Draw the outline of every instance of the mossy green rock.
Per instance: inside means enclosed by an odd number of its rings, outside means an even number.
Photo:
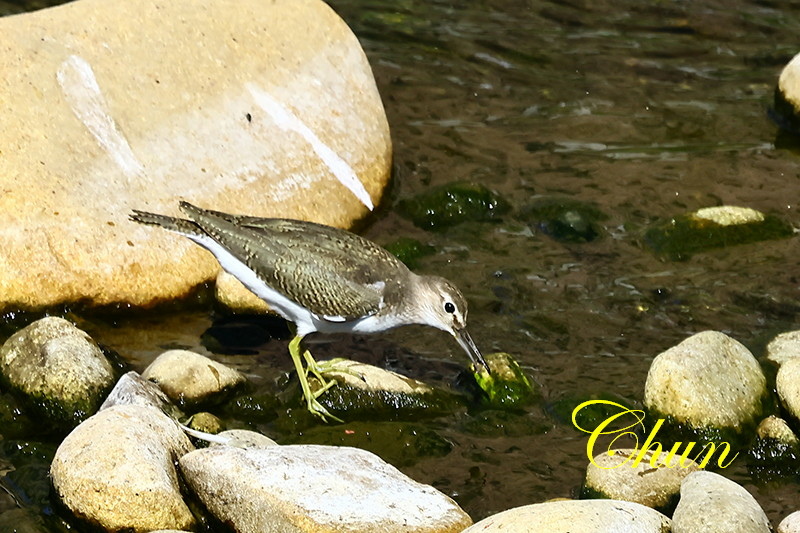
[[[416,267],[420,258],[435,253],[435,247],[421,243],[419,240],[408,237],[402,237],[384,246],[385,249],[394,255],[407,266],[412,269]]]
[[[435,388],[424,383],[387,370],[350,360],[338,358],[319,363],[325,368],[324,377],[338,382],[318,398],[318,401],[334,415],[347,420],[358,418],[399,419],[422,416],[434,416],[455,411],[464,401],[462,397],[451,392]],[[313,393],[320,389],[320,382],[312,376],[309,381]]]
[[[510,354],[502,352],[485,355],[486,361],[492,373],[487,372],[482,368],[473,374],[480,388],[486,393],[485,402],[491,406],[516,407],[529,403],[535,397],[535,389],[519,365]]]
[[[702,209],[664,221],[659,222],[645,232],[644,243],[658,255],[666,259],[679,261],[689,259],[693,254],[711,249],[788,237],[794,234],[790,224],[773,215],[764,214],[753,209],[733,206],[722,206]]]
[[[533,224],[545,234],[560,242],[571,243],[581,243],[594,241],[606,233],[600,222],[606,219],[606,215],[593,205],[569,198],[543,198],[535,201],[523,210],[522,218]]]
[[[426,229],[443,229],[461,223],[469,221],[487,221],[496,219],[508,211],[510,207],[507,201],[495,192],[480,184],[461,182],[455,182],[431,189],[412,198],[400,202],[399,209],[401,214],[412,221],[416,226]]]

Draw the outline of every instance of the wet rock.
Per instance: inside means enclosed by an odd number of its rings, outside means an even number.
[[[391,145],[387,121],[369,64],[355,36],[330,7],[320,0],[241,0],[233,10],[226,1],[134,0],[117,5],[100,0],[83,0],[0,20],[0,62],[14,66],[15,75],[0,78],[0,146],[0,187],[4,192],[0,220],[4,244],[0,252],[2,298],[0,309],[41,308],[72,302],[93,305],[129,304],[147,305],[187,295],[195,288],[214,279],[220,268],[212,256],[184,238],[127,221],[131,207],[177,215],[176,192],[205,207],[258,216],[291,216],[346,227],[376,204],[390,175]]]
[[[766,346],[766,355],[767,359],[779,365],[781,365],[790,359],[800,356],[800,329],[779,334]]]
[[[407,237],[402,237],[394,241],[385,245],[385,249],[394,255],[410,268],[415,269],[418,265],[418,260],[423,257],[435,253],[435,247],[421,243],[419,240]]]
[[[800,445],[800,442],[795,434],[788,425],[784,419],[771,415],[760,422],[756,431],[757,437],[761,439],[773,439],[781,443],[792,446]]]
[[[710,531],[723,531],[733,533],[771,533],[771,527],[767,517],[754,498],[741,486],[718,474],[706,471],[689,474],[682,483],[680,500],[673,514],[672,533],[706,533]]]
[[[800,54],[796,54],[793,58],[784,68],[779,77],[778,84],[775,90],[774,99],[774,111],[773,116],[776,120],[779,126],[786,130],[796,134],[800,134]]]
[[[172,405],[169,399],[163,391],[154,383],[145,379],[135,371],[130,371],[122,376],[117,382],[114,387],[100,407],[100,410],[112,407],[116,405],[136,405],[153,407],[163,411],[171,409]]]
[[[605,230],[600,223],[608,217],[593,205],[570,198],[539,198],[522,210],[522,218],[536,226],[540,231],[558,241],[568,243],[581,243],[593,241],[605,234]]]
[[[173,420],[154,408],[135,405],[118,405],[101,411],[78,426],[60,445],[53,460],[50,472],[54,488],[60,500],[79,519],[111,531],[124,530],[143,532],[158,529],[191,529],[195,520],[181,497],[177,473],[174,464],[179,457],[193,449],[189,440]]]
[[[515,531],[529,531],[583,533],[618,533],[625,532],[648,533],[670,533],[670,519],[657,511],[636,503],[612,500],[566,500],[541,503],[511,509],[486,518],[463,531],[463,533],[503,533]]]
[[[511,208],[508,203],[500,195],[480,184],[461,182],[454,182],[430,189],[414,197],[401,201],[398,206],[401,214],[412,221],[417,226],[424,229],[442,229],[468,221],[485,221],[497,219]]]
[[[188,421],[187,426],[192,429],[206,433],[217,434],[221,432],[224,428],[224,424],[221,419],[210,413],[206,412],[200,412],[192,415]]]
[[[796,420],[800,420],[800,358],[792,358],[783,363],[779,369],[776,378],[776,389],[781,402],[785,407],[791,416]]]
[[[765,214],[750,208],[733,206],[719,206],[706,208],[656,223],[644,233],[644,243],[658,255],[666,259],[678,261],[689,259],[693,254],[711,249],[774,239],[785,238],[794,234],[790,224],[773,215]]]
[[[499,352],[485,355],[485,359],[492,373],[488,373],[482,366],[473,374],[479,386],[486,394],[485,399],[487,404],[500,407],[518,407],[530,402],[535,395],[535,390],[530,381],[514,358],[509,353]]]
[[[226,394],[245,382],[246,378],[239,372],[200,354],[185,350],[170,350],[158,356],[145,370],[141,377],[156,382],[163,391],[174,401],[180,405],[195,405],[221,399]]]
[[[694,335],[657,356],[653,361],[649,370],[645,387],[644,400],[645,406],[658,418],[670,417],[675,423],[712,435],[721,430],[739,432],[751,424],[755,427],[755,420],[761,413],[763,399],[767,396],[766,379],[756,359],[742,344],[722,333],[714,331],[706,331]]]
[[[783,519],[778,526],[777,533],[800,533],[800,511],[795,511]]]
[[[701,469],[691,458],[676,456],[667,464],[667,452],[660,453],[654,460],[652,449],[643,453],[641,461],[635,462],[639,459],[640,449],[614,449],[614,456],[606,452],[594,457],[593,462],[588,465],[584,485],[586,493],[592,497],[604,498],[634,502],[665,512],[677,502],[682,481],[689,474]]]
[[[415,482],[373,454],[356,448],[307,445],[290,445],[248,449],[219,447],[197,450],[181,458],[180,467],[188,484],[210,512],[239,532],[284,531],[339,531],[345,523],[349,532],[459,532],[472,523],[470,519],[451,499],[429,486]]]
[[[114,379],[112,367],[95,342],[85,333],[64,319],[53,317],[47,317],[33,323],[12,335],[0,349],[0,371],[4,380],[32,406],[39,412],[60,423],[76,424],[97,410]]]
[[[262,314],[270,312],[268,304],[249,290],[235,277],[221,269],[216,278],[215,291],[215,296],[218,302],[228,311],[241,314]]]
[[[323,377],[337,381],[337,385],[332,387],[317,399],[333,414],[338,416],[343,415],[349,418],[378,415],[382,417],[401,418],[411,416],[432,416],[446,412],[451,412],[463,401],[460,397],[448,391],[434,388],[424,383],[378,367],[346,359],[334,359],[320,362],[326,369]],[[322,386],[316,378],[309,377],[312,392],[318,391]]]

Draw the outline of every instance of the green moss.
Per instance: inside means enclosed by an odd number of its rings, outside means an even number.
[[[431,189],[409,199],[404,200],[399,203],[399,212],[419,227],[433,230],[442,229],[468,221],[487,221],[497,219],[509,210],[510,206],[500,195],[480,184],[464,182],[455,182]]]
[[[763,215],[763,220],[725,225],[697,217],[693,214],[686,214],[667,220],[658,222],[644,233],[644,243],[660,257],[676,261],[688,260],[693,254],[711,249],[788,237],[794,234],[790,224],[773,215]]]
[[[407,237],[401,237],[383,247],[394,255],[410,268],[413,269],[417,267],[418,259],[431,254],[435,253],[435,248],[431,246],[423,244],[419,240]]]
[[[608,217],[596,207],[590,204],[569,198],[543,198],[535,201],[522,211],[522,217],[545,234],[560,242],[571,243],[581,243],[594,241],[606,233],[600,222]]]
[[[518,407],[531,402],[536,395],[534,387],[519,365],[510,354],[500,352],[486,355],[485,358],[492,373],[487,372],[482,368],[473,374],[479,387],[486,393],[483,399],[485,404],[497,407],[509,408]]]

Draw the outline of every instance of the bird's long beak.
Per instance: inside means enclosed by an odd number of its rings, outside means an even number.
[[[472,362],[476,371],[479,364],[482,365],[488,374],[490,371],[488,365],[469,334],[465,328],[458,330],[454,330],[453,335],[461,347],[466,351]]]

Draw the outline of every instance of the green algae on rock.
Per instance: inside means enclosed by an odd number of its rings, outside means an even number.
[[[335,416],[345,417],[349,419],[356,418],[402,419],[407,417],[432,416],[452,412],[464,403],[464,399],[456,394],[381,368],[341,358],[337,358],[319,363],[325,367],[325,377],[337,383],[318,399]],[[313,392],[320,390],[321,386],[316,378],[310,376],[309,383]]]
[[[592,204],[569,198],[556,198],[551,197],[538,199],[522,210],[522,218],[535,225],[544,233],[557,241],[567,243],[583,243],[593,241],[605,234],[605,230],[600,223],[608,217]]]
[[[384,248],[391,253],[401,261],[408,267],[414,270],[418,265],[418,259],[431,254],[435,253],[435,247],[421,243],[419,240],[408,237],[400,237],[394,241],[385,245]]]
[[[487,354],[485,358],[492,373],[488,373],[484,368],[477,369],[473,374],[479,386],[486,394],[485,403],[495,406],[508,407],[518,407],[530,402],[536,396],[534,387],[519,365],[510,354],[502,352]]]
[[[790,224],[774,215],[764,214],[751,208],[732,206],[721,206],[707,208],[658,222],[647,230],[644,235],[644,243],[659,256],[666,259],[676,261],[688,260],[693,254],[711,249],[775,239],[785,238],[793,235],[794,231]]]
[[[465,182],[454,182],[430,189],[411,198],[401,201],[398,206],[401,214],[412,221],[417,226],[424,229],[442,229],[468,221],[484,221],[495,220],[510,209],[509,203],[497,193],[481,184]]]

